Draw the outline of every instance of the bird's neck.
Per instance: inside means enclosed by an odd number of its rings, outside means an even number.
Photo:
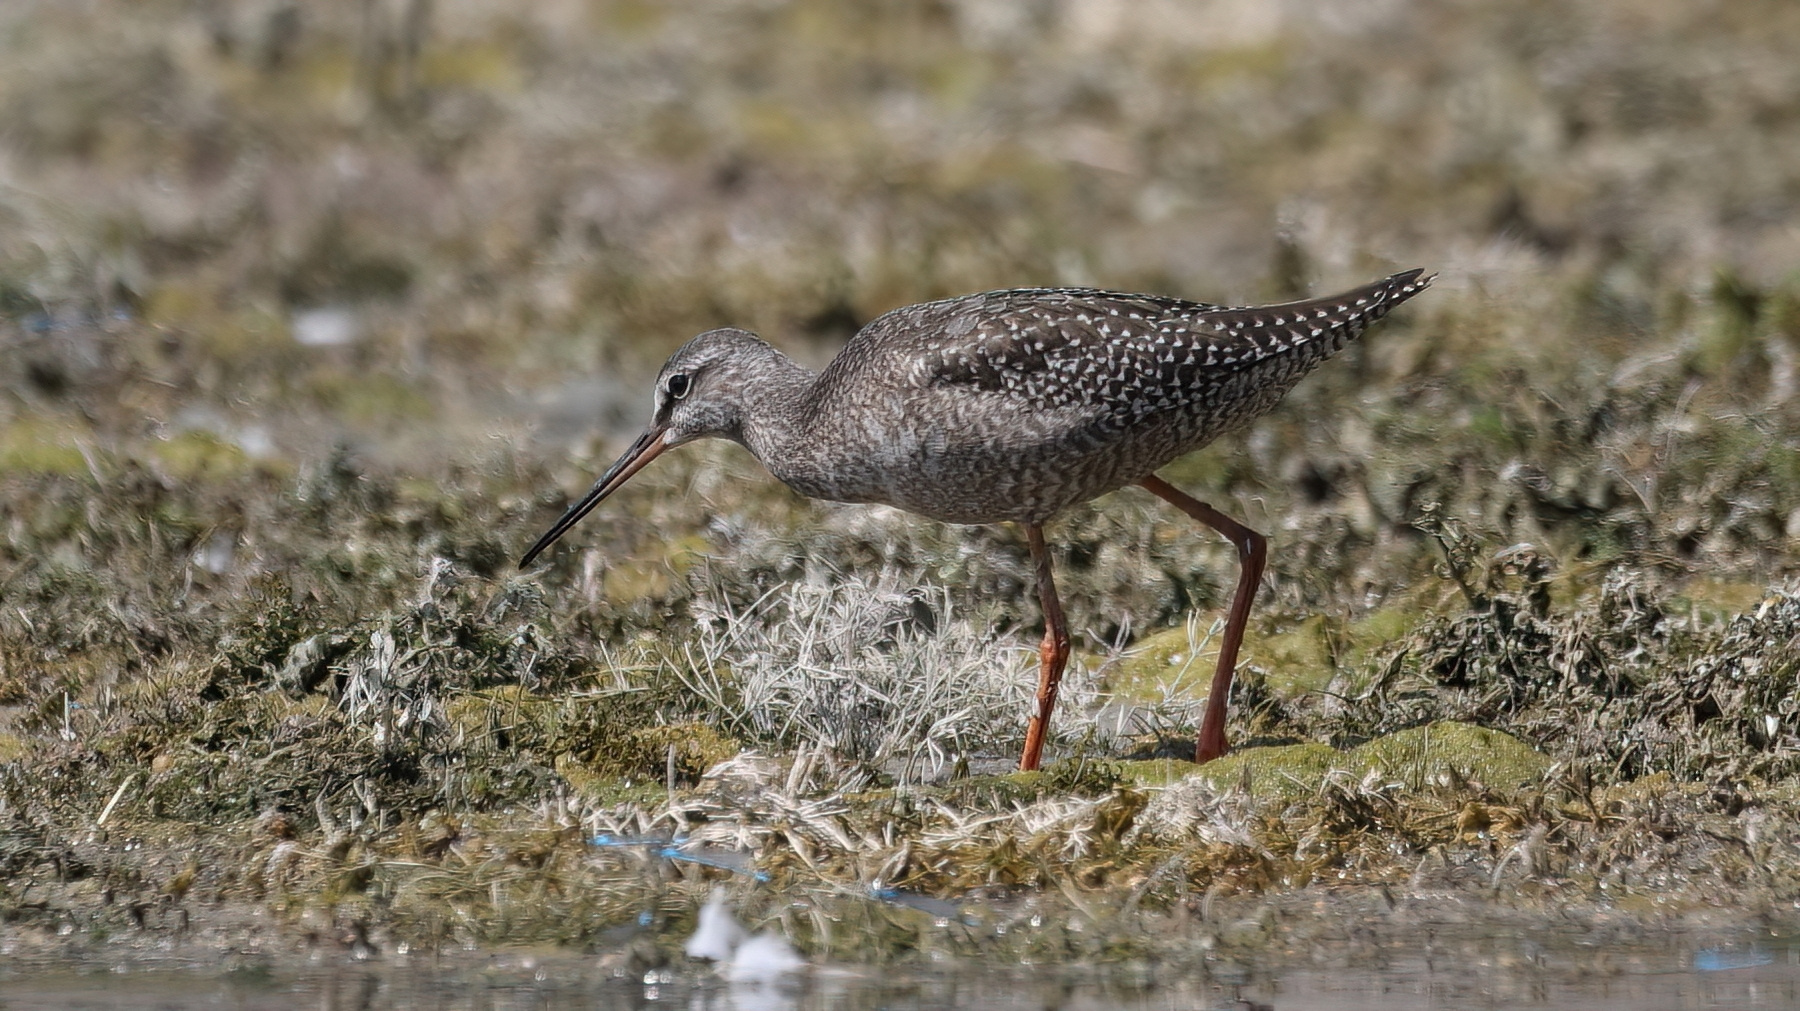
[[[808,437],[812,426],[813,404],[817,375],[771,347],[765,359],[758,362],[754,379],[745,385],[740,442],[779,477],[785,478],[782,472],[782,462],[805,456],[813,440]]]

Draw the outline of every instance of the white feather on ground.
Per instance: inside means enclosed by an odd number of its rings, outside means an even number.
[[[737,948],[730,961],[721,967],[722,974],[733,983],[746,983],[763,984],[774,982],[786,975],[804,969],[807,963],[783,937],[767,932],[746,939]]]
[[[683,947],[689,958],[725,963],[731,959],[733,952],[745,938],[745,932],[732,915],[721,891],[716,890],[699,912],[697,929]]]
[[[683,948],[690,958],[710,960],[716,963],[721,974],[734,983],[767,984],[806,967],[807,963],[783,937],[767,932],[751,936],[733,917],[721,891],[716,890],[699,912],[698,927]]]

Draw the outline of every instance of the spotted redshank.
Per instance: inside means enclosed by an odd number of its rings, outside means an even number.
[[[1416,268],[1335,296],[1267,306],[1227,307],[1158,296],[1069,288],[998,290],[895,309],[864,326],[823,370],[814,374],[747,330],[728,328],[702,332],[669,357],[657,377],[651,423],[616,462],[523,556],[523,568],[609,495],[667,449],[705,437],[727,438],[749,449],[775,477],[804,496],[854,503],[885,503],[952,523],[1016,522],[1025,530],[1044,619],[1036,699],[1019,768],[1037,769],[1070,644],[1042,526],[1061,510],[1131,484],[1139,484],[1234,543],[1241,563],[1197,743],[1196,761],[1206,762],[1227,752],[1225,717],[1235,663],[1267,553],[1267,538],[1164,482],[1155,470],[1268,412],[1302,377],[1433,280]]]

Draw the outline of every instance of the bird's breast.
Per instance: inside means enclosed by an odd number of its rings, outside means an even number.
[[[921,394],[860,401],[853,410],[818,412],[809,428],[784,447],[751,447],[775,476],[801,495],[835,501],[886,504],[950,522],[1040,521],[1069,506],[1130,483],[1164,462],[1183,437],[1172,430],[1162,439],[1148,426],[1126,448],[1103,438],[1061,412],[1044,408],[1008,410],[991,395],[962,399]]]

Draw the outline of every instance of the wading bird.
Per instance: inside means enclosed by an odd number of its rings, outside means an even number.
[[[775,477],[804,496],[853,503],[884,503],[951,523],[1017,522],[1027,535],[1044,622],[1038,689],[1019,768],[1036,769],[1070,647],[1042,525],[1061,510],[1135,482],[1234,543],[1241,568],[1197,742],[1196,760],[1203,763],[1226,753],[1225,709],[1236,658],[1267,555],[1267,538],[1162,481],[1155,470],[1268,412],[1302,377],[1432,280],[1416,268],[1335,296],[1259,307],[1226,307],[1157,296],[1071,288],[998,290],[895,309],[864,326],[823,370],[814,374],[747,330],[728,328],[700,333],[672,355],[657,376],[652,421],[631,446],[522,558],[522,568],[664,450],[708,436],[729,439],[747,448]]]

